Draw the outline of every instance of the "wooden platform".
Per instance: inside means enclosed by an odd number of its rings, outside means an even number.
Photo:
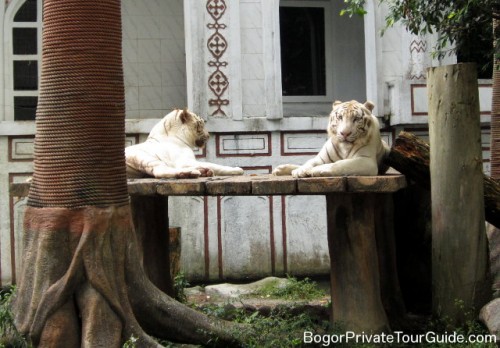
[[[278,177],[271,175],[251,175],[247,176],[225,177],[215,177],[192,179],[171,179],[167,180],[149,179],[131,179],[128,184],[129,194],[134,195],[150,195],[185,196],[189,195],[204,196],[225,195],[229,196],[240,195],[290,195],[325,194],[337,192],[394,192],[406,186],[405,176],[399,175],[390,175],[367,177],[341,177],[319,178],[306,178],[296,179],[289,176]]]
[[[128,190],[130,195],[136,195],[195,196],[236,195],[252,195],[256,196],[265,195],[323,195],[331,193],[347,192],[351,193],[362,192],[385,193],[395,192],[402,188],[406,187],[406,178],[402,175],[394,174],[390,175],[361,177],[305,178],[297,179],[289,176],[255,175],[228,177],[213,177],[193,179],[159,179],[149,178],[128,180]],[[30,183],[11,183],[10,188],[10,196],[24,197],[28,195]]]
[[[217,196],[322,195],[326,197],[328,245],[331,265],[330,273],[332,297],[332,320],[341,323],[348,330],[367,333],[390,331],[390,322],[405,314],[397,276],[394,242],[392,193],[407,186],[404,175],[392,174],[382,176],[355,177],[304,178],[296,179],[289,176],[278,177],[270,175],[251,175],[231,177],[215,177],[192,179],[129,179],[128,185],[135,228],[143,251],[143,263],[147,274],[160,289],[170,289],[172,284],[165,265],[168,261],[168,196]],[[10,187],[11,196],[23,197],[28,195],[30,183],[13,183]],[[251,233],[250,225],[247,233]]]

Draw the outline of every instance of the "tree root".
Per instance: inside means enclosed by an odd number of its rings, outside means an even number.
[[[41,347],[119,347],[132,336],[137,337],[136,347],[161,347],[149,334],[162,339],[195,344],[209,344],[225,346],[239,344],[235,334],[241,339],[243,332],[251,332],[243,329],[240,325],[208,317],[176,301],[155,287],[146,276],[140,263],[139,252],[129,206],[103,208],[89,207],[78,209],[28,207],[25,216],[24,259],[21,279],[13,304],[16,326],[20,332],[30,337],[34,344]]]

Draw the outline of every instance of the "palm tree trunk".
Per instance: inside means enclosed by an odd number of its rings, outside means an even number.
[[[500,182],[500,60],[494,51],[493,58],[493,83],[491,121],[490,160],[490,176],[493,181]],[[495,297],[500,296],[500,229],[490,225],[487,229],[490,253],[490,271],[492,278],[492,285]],[[493,18],[493,41],[495,46],[498,39],[497,35],[499,20]]]
[[[13,307],[17,329],[29,337],[37,347],[119,347],[132,335],[140,339],[135,344],[139,347],[155,347],[159,345],[143,329],[162,338],[204,345],[218,335],[220,344],[233,343],[230,324],[213,320],[178,303],[154,287],[140,266],[136,235],[133,227],[127,189],[124,153],[124,89],[122,65],[120,0],[45,0],[41,83],[36,125],[34,173],[24,220],[24,252],[22,273]]]
[[[493,76],[492,108],[491,117],[491,177],[495,179],[500,179],[500,58],[494,53]],[[494,19],[493,25],[495,34],[500,21],[500,20]],[[494,36],[494,43],[500,38]]]

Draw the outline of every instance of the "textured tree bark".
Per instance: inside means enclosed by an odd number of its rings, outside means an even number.
[[[495,188],[496,192],[500,192],[497,184],[500,179],[500,57],[497,46],[496,48],[497,55],[493,55],[493,75],[492,98],[491,127],[490,154],[491,182],[485,183],[485,191],[491,187]],[[488,226],[488,235],[490,246],[490,252],[491,272],[493,276],[493,288],[495,292],[494,296],[497,297],[500,295],[500,223],[493,223],[487,220],[495,226]],[[498,34],[500,22],[500,13],[496,13],[497,18],[493,19],[493,30],[494,38],[493,42],[496,47],[499,38]],[[500,199],[490,201],[490,205],[496,203],[496,208],[500,209]],[[487,208],[489,202],[486,201]],[[486,213],[488,217],[488,208]]]
[[[500,179],[500,57],[494,55],[493,74],[492,101],[491,124],[491,160],[491,176],[495,179]],[[496,35],[496,29],[499,25],[500,19],[493,19],[494,35],[494,44],[498,39]]]
[[[488,251],[484,219],[484,204],[481,142],[480,138],[479,101],[476,70],[475,64],[459,64],[428,69],[428,89],[429,111],[431,193],[432,209],[432,268],[433,290],[433,312],[440,317],[447,317],[456,324],[465,324],[465,309],[479,310],[489,299],[491,295],[488,270]],[[457,305],[457,301],[461,301],[463,306]]]
[[[395,140],[388,157],[386,163],[423,187],[430,190],[430,171],[429,167],[430,149],[429,144],[420,139],[412,133],[402,131]],[[498,182],[485,174],[483,177],[484,183],[484,197],[485,217],[488,222],[498,227],[500,226],[500,186]]]
[[[124,152],[124,92],[121,49],[121,17],[120,0],[45,0],[41,83],[36,125],[34,173],[24,223],[24,252],[22,272],[13,306],[16,327],[39,347],[119,347],[133,335],[139,339],[135,345],[139,347],[159,347],[158,343],[145,332],[170,340],[202,344],[214,341],[224,346],[235,342],[233,334],[242,328],[233,324],[209,318],[177,302],[153,285],[142,268],[137,239],[133,225],[126,180]]]
[[[490,253],[491,271],[493,278],[494,299],[481,309],[480,318],[488,328],[490,332],[496,335],[500,338],[500,276],[500,224],[493,224],[496,226],[488,226],[488,235],[490,246]],[[490,153],[491,175],[492,179],[496,180],[500,180],[500,56],[494,54],[493,59],[493,80],[492,97],[491,128]],[[493,26],[493,42],[496,47],[499,38],[498,33],[500,22],[500,15],[498,7],[494,13]],[[495,51],[498,53],[498,46]]]

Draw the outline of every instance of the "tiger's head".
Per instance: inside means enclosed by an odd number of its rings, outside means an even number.
[[[368,101],[363,104],[353,100],[346,102],[335,101],[333,104],[333,108],[330,114],[328,126],[327,130],[330,137],[340,142],[353,143],[360,139],[368,136],[372,127],[377,125],[372,124],[377,122],[375,117],[371,113],[375,105],[369,101]]]
[[[176,109],[165,116],[151,131],[148,138],[151,139],[161,140],[162,137],[171,136],[175,136],[191,147],[198,147],[200,148],[204,146],[209,138],[209,134],[205,127],[205,121],[199,116],[185,108],[184,110]]]

